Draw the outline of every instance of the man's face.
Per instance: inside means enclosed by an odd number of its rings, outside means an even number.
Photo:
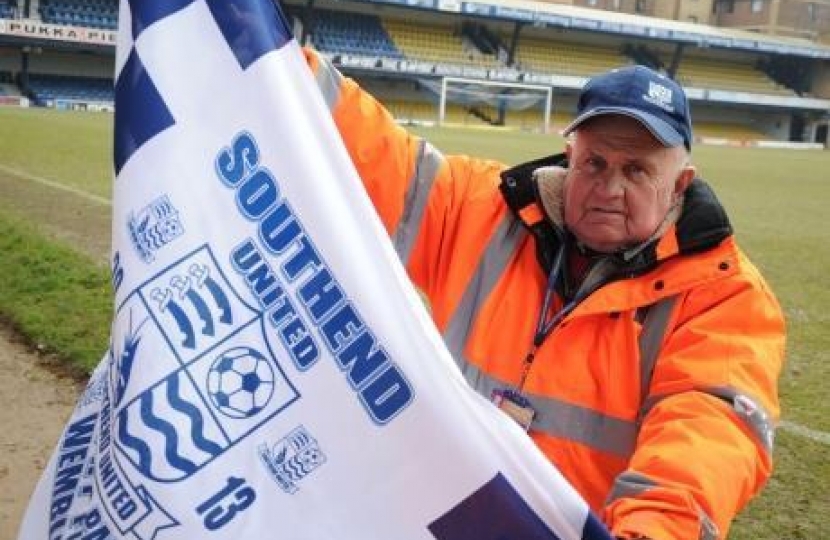
[[[638,121],[623,115],[604,115],[588,121],[579,127],[573,139],[566,148],[570,166],[565,184],[564,216],[566,225],[579,240],[592,249],[602,252],[612,252],[633,246],[649,238],[662,223],[669,210],[694,176],[694,168],[687,164],[687,155],[683,147],[666,148]]]

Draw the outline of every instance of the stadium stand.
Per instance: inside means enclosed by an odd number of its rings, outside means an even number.
[[[350,2],[339,0],[283,0],[299,37],[324,53],[346,74],[368,84],[400,121],[429,124],[438,122],[438,101],[442,92],[447,100],[445,123],[473,126],[503,126],[536,131],[543,125],[545,102],[521,104],[517,98],[500,111],[495,100],[474,94],[502,95],[540,86],[552,88],[551,132],[561,131],[575,110],[577,90],[586,77],[624,64],[639,63],[667,71],[674,65],[677,78],[690,89],[696,134],[699,138],[745,141],[769,140],[825,143],[830,109],[830,47],[793,38],[754,35],[743,31],[556,4],[528,6],[523,0],[484,0],[471,11],[450,9],[450,3],[415,0],[365,0]],[[33,34],[31,52],[22,52],[18,36],[0,37],[0,64],[0,91],[6,100],[11,96],[31,97],[34,104],[59,105],[61,100],[88,102],[113,101],[112,80],[106,79],[114,62],[111,48],[98,44],[45,42]],[[117,0],[0,0],[0,17],[22,17],[25,11],[46,23],[112,30],[117,29]],[[451,91],[444,81],[459,89],[469,84],[470,90]]]
[[[680,64],[676,78],[687,87],[712,88],[735,91],[787,96],[795,96],[793,91],[776,83],[762,72],[750,65],[710,58],[691,56],[686,56]]]
[[[118,6],[116,1],[112,0],[40,0],[38,8],[41,18],[45,22],[62,25],[79,26],[112,30],[117,29],[117,18]]]
[[[468,106],[455,103],[446,103],[444,123],[451,125],[461,125],[473,127],[499,126],[526,131],[539,132],[543,124],[543,113],[540,107],[523,110],[507,110],[503,117],[503,123],[499,123],[499,112],[496,107],[484,104]],[[439,104],[433,95],[423,93],[418,97],[403,97],[399,95],[381,95],[380,100],[387,107],[398,122],[403,124],[434,125],[439,121]],[[572,115],[566,111],[553,111],[550,120],[550,132],[561,131],[572,119]]]
[[[377,16],[354,13],[319,10],[315,14],[312,42],[316,49],[324,52],[400,58],[403,56],[389,37]]]
[[[508,48],[505,44],[505,42],[497,33],[492,31],[485,24],[469,21],[464,21],[461,25],[460,31],[463,40],[467,41],[473,46],[482,54],[491,56],[501,62],[506,61],[508,54]]]
[[[693,128],[696,139],[705,141],[706,138],[715,139],[720,139],[744,142],[765,140],[770,138],[766,134],[750,126],[740,124],[713,122],[695,122]]]
[[[397,47],[407,58],[420,61],[456,65],[464,65],[485,68],[497,67],[501,65],[494,54],[487,54],[479,50],[471,40],[463,38],[460,32],[449,27],[431,26],[401,19],[383,19],[383,25]]]
[[[10,19],[17,17],[17,0],[0,0],[0,18]]]
[[[11,72],[5,71],[0,71],[0,96],[19,95],[20,94],[17,88],[14,84],[13,79]]]
[[[108,79],[89,78],[60,75],[30,74],[28,80],[28,86],[35,104],[46,105],[57,100],[67,100],[107,102],[114,102],[114,93],[112,80]]]
[[[693,126],[695,137],[700,143],[714,140],[744,143],[771,139],[768,135],[752,126],[732,122],[696,121]],[[438,123],[438,103],[428,100],[425,95],[423,100],[409,99],[398,97],[385,97],[381,100],[400,124],[433,125]],[[460,125],[471,127],[493,125],[492,120],[498,117],[498,111],[493,107],[484,104],[471,109],[456,104],[448,104],[445,113],[445,124]],[[521,110],[519,111],[508,111],[504,117],[504,127],[525,131],[538,131],[540,126],[540,112],[536,110]],[[570,111],[558,110],[552,112],[549,127],[551,133],[559,133],[574,119]]]
[[[558,41],[533,37],[526,37],[520,42],[517,52],[517,60],[520,68],[540,72],[564,75],[583,76],[587,77],[623,65],[632,63],[631,59],[612,49],[587,44]]]

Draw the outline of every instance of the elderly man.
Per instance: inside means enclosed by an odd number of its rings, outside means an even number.
[[[780,308],[763,279],[736,244],[726,212],[690,163],[692,132],[686,96],[677,83],[643,67],[627,67],[595,77],[583,89],[565,153],[507,169],[498,163],[461,156],[446,156],[399,127],[379,103],[310,50],[307,56],[352,158],[414,284],[428,297],[435,322],[469,383],[526,428],[534,441],[620,539],[684,540],[724,538],[735,514],[760,490],[771,472],[772,432],[778,409],[776,385],[783,357],[784,325]]]

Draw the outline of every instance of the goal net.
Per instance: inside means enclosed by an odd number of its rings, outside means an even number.
[[[499,82],[453,77],[444,77],[439,80],[420,80],[421,85],[437,97],[438,107],[438,124],[458,123],[457,112],[453,115],[453,111],[462,111],[462,115],[472,115],[484,122],[493,125],[505,125],[549,133],[553,91],[551,86],[506,82]]]

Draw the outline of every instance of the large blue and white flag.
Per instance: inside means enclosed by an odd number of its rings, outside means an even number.
[[[496,540],[609,539],[584,502],[513,421],[467,387],[404,272],[354,170],[298,46],[272,0],[122,1],[117,52],[113,264],[115,307],[109,351],[92,376],[35,491],[20,532],[20,539],[283,538],[293,540]]]

